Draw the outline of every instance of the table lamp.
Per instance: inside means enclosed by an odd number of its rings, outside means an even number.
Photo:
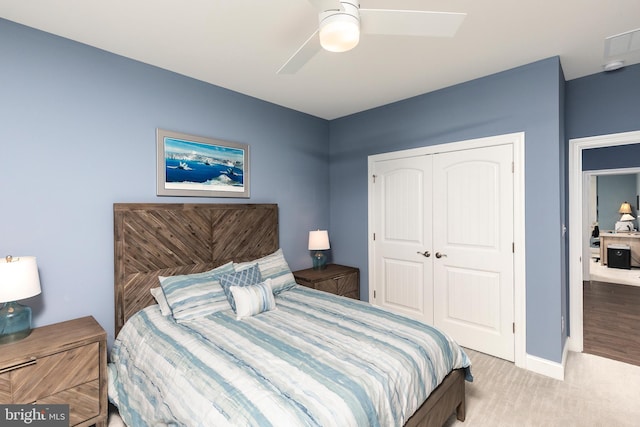
[[[313,270],[321,270],[326,268],[326,257],[323,251],[330,249],[328,234],[327,230],[319,230],[315,231],[309,231],[309,238],[308,249],[311,251],[316,251],[313,255]]]
[[[619,209],[619,213],[622,214],[630,214],[632,213],[631,204],[626,201],[622,203]]]
[[[31,308],[18,303],[17,301],[35,296],[41,293],[40,281],[35,257],[14,257],[8,256],[4,259],[0,259],[0,303],[5,303],[0,310],[0,344],[8,343],[21,340],[29,335],[31,331]]]
[[[620,205],[620,207],[618,212],[622,215],[619,221],[615,222],[615,231],[629,232],[635,230],[635,226],[633,222],[635,218],[631,215],[632,211],[631,205],[626,201]]]

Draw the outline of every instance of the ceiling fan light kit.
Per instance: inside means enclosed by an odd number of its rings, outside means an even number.
[[[361,33],[365,35],[371,34],[394,36],[443,37],[453,37],[465,18],[466,13],[450,12],[437,12],[414,10],[374,9],[362,9],[357,0],[308,0],[318,11],[319,28],[301,45],[278,70],[277,74],[294,74],[323,49],[330,52],[346,52],[357,46],[359,42]]]
[[[344,11],[338,10],[325,11],[319,15],[319,37],[322,48],[331,52],[345,52],[354,48],[359,43],[360,33],[360,22],[358,8],[354,5],[347,2],[343,2]]]

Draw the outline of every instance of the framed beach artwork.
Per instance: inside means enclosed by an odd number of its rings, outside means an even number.
[[[157,195],[162,196],[221,197],[249,198],[249,145],[240,143],[190,135],[161,129],[157,129]]]

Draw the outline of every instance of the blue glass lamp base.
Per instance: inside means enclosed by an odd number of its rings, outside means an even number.
[[[20,304],[16,302],[7,302],[0,310],[0,344],[15,342],[27,337],[31,332],[31,320],[32,316],[31,312],[31,308]]]
[[[320,251],[317,251],[313,256],[313,269],[316,270],[321,270],[326,268],[326,257],[324,253]]]

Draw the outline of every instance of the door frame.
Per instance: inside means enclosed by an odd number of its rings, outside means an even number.
[[[373,202],[373,175],[375,162],[380,161],[457,151],[500,145],[511,144],[513,149],[514,173],[513,191],[514,213],[514,297],[514,320],[515,324],[514,341],[514,362],[516,366],[527,369],[526,342],[526,268],[525,223],[525,132],[514,133],[447,143],[368,156],[368,259],[369,283],[375,283],[374,279],[376,274],[375,268],[373,244],[374,207]],[[374,301],[373,294],[374,288],[369,286],[369,301]]]
[[[583,190],[582,151],[587,149],[635,144],[640,142],[640,131],[628,132],[571,139],[569,141],[569,281],[570,285],[569,294],[570,328],[570,335],[567,340],[568,349],[575,352],[582,352],[584,335],[583,324],[583,268],[582,264],[583,248]]]

